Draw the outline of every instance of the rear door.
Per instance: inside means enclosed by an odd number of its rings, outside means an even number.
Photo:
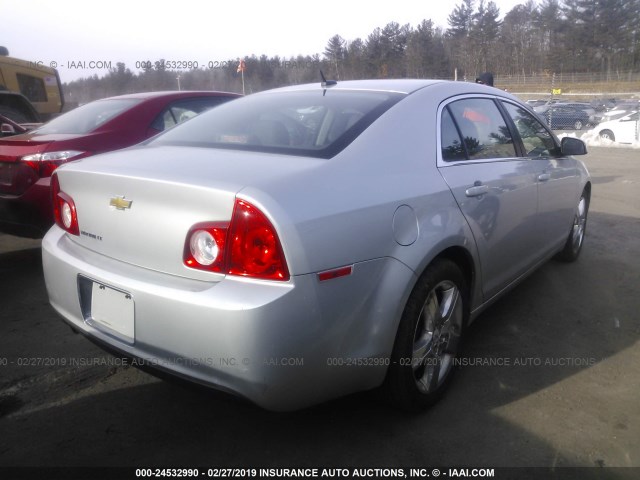
[[[496,102],[490,97],[465,97],[451,101],[439,109],[441,134],[440,154],[438,160],[439,170],[450,188],[474,235],[480,258],[482,281],[485,299],[492,297],[529,268],[536,260],[534,232],[536,221],[538,193],[535,174],[536,168],[528,158],[518,157],[511,132]]]

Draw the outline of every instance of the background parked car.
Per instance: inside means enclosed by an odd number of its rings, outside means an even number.
[[[601,123],[593,131],[597,132],[601,138],[617,142],[630,144],[640,140],[640,112],[633,112],[621,118],[614,120]]]
[[[609,98],[607,99],[603,98],[595,99],[591,101],[589,105],[593,108],[599,113],[603,113],[610,109],[615,108],[617,101],[615,98]]]
[[[640,110],[640,100],[621,100],[623,101],[616,102],[614,106],[606,111],[603,115],[602,121],[609,121],[616,120],[636,111]]]
[[[91,102],[58,117],[37,129],[23,134],[0,139],[0,230],[6,233],[37,238],[42,236],[53,223],[49,190],[51,174],[60,164],[99,153],[131,146],[157,134],[203,111],[240,96],[232,93],[205,91],[183,91],[179,92],[155,92],[124,95]]]
[[[549,104],[549,100],[539,99],[531,99],[526,101],[526,104],[535,109],[537,107],[543,107]]]
[[[599,122],[599,118],[594,109],[587,104],[576,104],[560,103],[533,108],[546,122],[552,129],[560,130],[565,129],[571,129],[580,130],[589,125],[594,125]]]

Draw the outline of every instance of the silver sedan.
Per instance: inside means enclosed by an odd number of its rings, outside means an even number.
[[[272,411],[297,409],[354,392],[382,387],[393,403],[412,411],[432,404],[445,390],[455,370],[461,337],[466,326],[487,306],[552,256],[575,261],[583,243],[592,186],[586,167],[571,156],[587,153],[583,142],[572,137],[559,141],[530,109],[506,92],[472,83],[420,80],[320,82],[269,91],[236,100],[184,123],[140,146],[73,162],[58,169],[51,182],[56,223],[43,240],[44,273],[51,304],[73,328],[112,350],[160,370],[242,396]]]

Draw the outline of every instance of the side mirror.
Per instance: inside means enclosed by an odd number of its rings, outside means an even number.
[[[561,154],[564,156],[583,155],[587,154],[587,150],[586,145],[582,140],[572,137],[565,137],[561,139]]]

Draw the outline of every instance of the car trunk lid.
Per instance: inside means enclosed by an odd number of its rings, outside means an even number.
[[[75,201],[81,235],[72,239],[83,246],[112,258],[142,267],[175,275],[207,280],[221,279],[220,274],[193,270],[183,264],[183,255],[188,231],[193,225],[203,222],[227,222],[231,220],[236,194],[247,185],[254,186],[269,177],[304,167],[291,159],[283,159],[285,167],[274,170],[264,158],[265,154],[197,148],[159,147],[143,147],[93,157],[68,164],[58,170],[60,188]],[[305,159],[298,159],[302,165]]]

